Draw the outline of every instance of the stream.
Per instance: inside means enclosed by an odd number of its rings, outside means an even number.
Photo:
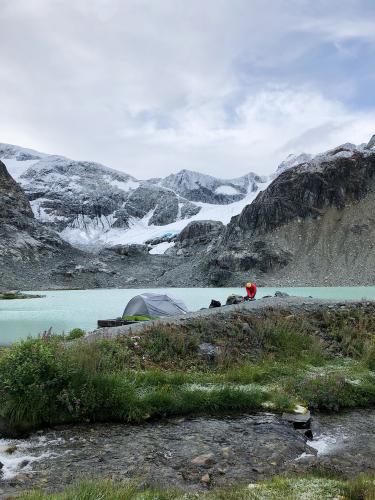
[[[314,439],[306,442],[304,436],[277,415],[261,413],[236,417],[175,419],[135,426],[120,424],[77,425],[38,432],[26,440],[0,440],[0,461],[3,465],[0,483],[0,496],[39,486],[48,490],[65,487],[81,477],[95,478],[104,477],[124,480],[133,478],[151,485],[176,487],[193,491],[208,487],[250,482],[284,473],[306,472],[319,465],[329,472],[338,472],[346,477],[353,477],[360,473],[375,474],[375,410],[358,410],[337,414],[314,414],[312,426]]]

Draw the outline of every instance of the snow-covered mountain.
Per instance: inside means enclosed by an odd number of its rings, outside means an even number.
[[[143,243],[150,240],[159,240],[159,244],[151,252],[162,253],[171,246],[170,240],[173,235],[180,233],[189,222],[200,220],[220,221],[227,225],[233,216],[240,214],[273,179],[286,170],[303,165],[310,169],[317,168],[325,162],[334,160],[339,157],[350,157],[354,151],[375,148],[375,139],[359,146],[348,143],[316,156],[308,154],[290,155],[278,167],[275,173],[268,178],[251,173],[235,179],[222,179],[188,170],[182,170],[163,179],[152,179],[140,181],[127,174],[94,162],[76,161],[60,156],[50,155],[8,144],[0,144],[0,157],[13,177],[19,182],[29,198],[34,214],[39,221],[56,230],[64,240],[79,248],[98,250],[106,246],[133,243]]]
[[[182,170],[176,174],[172,174],[161,181],[161,185],[172,190],[182,196],[191,201],[215,204],[229,204],[242,199],[250,192],[255,192],[259,190],[259,185],[264,183],[268,180],[253,173],[234,179],[223,180],[215,177],[188,170]]]
[[[216,220],[227,223],[255,198],[258,192],[267,185],[267,179],[251,173],[237,179],[225,180],[191,171],[185,170],[162,179],[154,179],[140,181],[127,174],[94,162],[76,161],[60,156],[50,155],[8,144],[0,144],[0,159],[4,162],[12,176],[19,182],[27,194],[36,218],[58,232],[63,239],[80,248],[100,249],[104,246],[129,243],[143,243],[148,240],[172,235],[178,233],[192,220]]]

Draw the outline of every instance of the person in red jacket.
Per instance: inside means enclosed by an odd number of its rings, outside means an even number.
[[[244,301],[250,301],[255,300],[255,296],[257,291],[257,288],[255,283],[248,282],[246,285],[246,291],[247,295],[244,297]]]

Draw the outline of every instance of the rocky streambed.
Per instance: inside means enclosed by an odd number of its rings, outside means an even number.
[[[312,426],[314,439],[307,442],[302,433],[276,415],[265,413],[236,417],[176,419],[136,426],[117,424],[82,425],[43,431],[32,436],[27,440],[3,441],[0,450],[0,460],[3,464],[0,491],[2,497],[30,488],[41,487],[48,490],[61,488],[82,477],[110,477],[118,480],[134,478],[147,484],[196,490],[236,483],[252,482],[285,472],[290,473],[306,472],[318,466],[332,472],[338,472],[346,477],[351,477],[361,473],[375,474],[375,410],[361,410],[330,415],[319,414],[314,416]]]

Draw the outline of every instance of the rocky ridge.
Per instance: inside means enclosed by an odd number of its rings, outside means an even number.
[[[283,169],[274,181],[225,226],[222,222],[207,219],[197,220],[187,218],[194,212],[196,203],[188,199],[190,183],[182,183],[179,189],[186,197],[182,207],[180,194],[160,184],[158,178],[147,184],[134,186],[126,195],[126,212],[122,223],[120,215],[109,222],[112,231],[117,224],[126,224],[129,212],[133,221],[137,217],[167,226],[149,226],[169,228],[168,221],[186,211],[190,214],[182,222],[178,234],[166,231],[163,235],[151,238],[143,245],[118,244],[100,250],[95,257],[75,250],[61,241],[57,234],[34,218],[29,202],[19,186],[6,175],[7,183],[12,182],[12,191],[7,188],[3,192],[17,192],[16,209],[7,198],[3,198],[1,232],[6,235],[1,248],[12,260],[13,266],[2,266],[1,282],[12,289],[19,288],[30,289],[54,287],[78,287],[237,286],[251,278],[261,285],[315,285],[374,284],[375,220],[373,215],[375,208],[375,137],[367,144],[358,146],[346,144],[307,160],[305,155],[301,157],[302,163]],[[26,172],[17,172],[27,177],[37,170],[32,162],[43,164],[44,160],[28,150],[22,151],[2,147],[0,154],[12,157],[9,162],[28,162]],[[40,259],[41,255],[56,255],[53,250],[65,248],[53,262]],[[58,158],[57,163],[73,175],[74,165],[68,166]],[[109,175],[107,171],[98,166],[99,175]],[[123,182],[138,182],[124,176]],[[88,167],[81,164],[82,172],[82,177]],[[69,176],[60,172],[64,182]],[[157,211],[151,208],[155,203],[159,207]],[[15,159],[20,154],[23,160]],[[30,267],[30,256],[34,263]]]
[[[375,152],[371,141],[366,145],[357,147],[351,144],[346,144],[284,171],[249,205],[238,216],[234,217],[216,241],[215,250],[205,261],[206,268],[217,274],[219,269],[224,273],[223,281],[229,284],[233,278],[237,281],[249,274],[263,280],[271,276],[275,279],[303,283],[345,283],[349,282],[370,284],[375,282],[373,267],[375,259],[375,221],[372,215],[375,207]]]
[[[20,261],[21,260],[39,259],[68,249],[69,245],[62,241],[56,233],[43,226],[40,222],[36,220],[33,213],[29,202],[24,192],[9,174],[4,163],[0,161],[0,258],[2,261],[7,258]]]
[[[62,238],[74,245],[85,250],[98,250],[110,244],[143,243],[148,239],[162,236],[171,231],[177,233],[194,217],[205,219],[204,206],[226,205],[253,197],[267,180],[252,173],[236,179],[224,180],[195,172],[185,170],[162,179],[153,179],[140,181],[127,174],[93,162],[71,160],[61,156],[49,155],[7,144],[0,144],[0,156],[26,192],[36,218],[49,227],[59,232]],[[147,229],[154,228],[152,233]]]

